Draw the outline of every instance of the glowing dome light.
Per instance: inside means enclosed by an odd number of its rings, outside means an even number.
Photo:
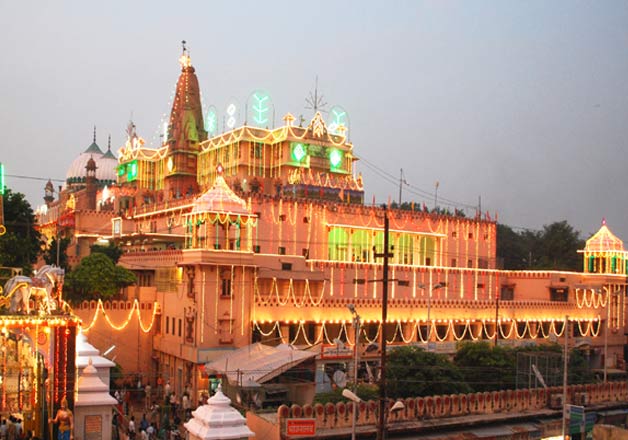
[[[303,144],[299,143],[298,143],[293,146],[292,152],[292,156],[295,161],[300,162],[305,157],[307,153],[305,148]]]
[[[343,155],[341,151],[337,149],[332,149],[330,152],[330,162],[332,169],[338,169],[342,162]]]

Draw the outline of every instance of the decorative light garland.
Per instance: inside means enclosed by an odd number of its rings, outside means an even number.
[[[92,328],[93,328],[101,314],[107,323],[112,329],[120,331],[125,329],[129,325],[134,313],[136,314],[139,326],[142,332],[146,333],[150,332],[155,322],[158,307],[158,303],[154,302],[152,307],[153,311],[151,317],[150,324],[147,326],[144,325],[141,318],[139,301],[135,299],[126,319],[119,325],[114,324],[105,309],[102,300],[98,300],[96,310],[89,325],[83,326],[81,324],[81,330],[86,333]]]
[[[414,342],[416,337],[421,343],[427,343],[433,338],[440,343],[452,340],[459,342],[465,339],[466,334],[473,342],[481,339],[483,333],[488,340],[494,339],[495,331],[489,332],[487,326],[491,321],[477,321],[465,320],[461,335],[457,334],[455,326],[462,321],[456,320],[432,320],[427,325],[427,333],[425,338],[420,327],[425,328],[424,321],[412,321],[409,336],[405,337],[403,325],[409,323],[398,321],[389,321],[396,324],[393,335],[387,342],[391,344],[396,342],[398,338],[407,344]],[[307,346],[311,347],[322,342],[332,345],[338,340],[346,340],[348,345],[355,346],[355,339],[351,340],[350,333],[347,329],[347,322],[332,322],[324,321],[315,323],[321,326],[315,341],[310,341],[304,327],[306,321],[299,321],[297,330],[292,340],[286,340],[282,334],[280,321],[275,321],[272,328],[269,332],[264,332],[261,326],[267,321],[252,321],[253,328],[265,337],[269,337],[277,331],[283,343],[297,344],[301,332]],[[514,333],[514,339],[523,340],[528,333],[530,339],[537,339],[540,335],[544,339],[549,339],[551,335],[562,337],[565,331],[564,321],[560,319],[543,320],[529,320],[501,322],[498,327],[502,339],[511,339]],[[585,320],[571,320],[577,323],[582,336],[598,337],[601,327],[601,320],[597,318]],[[369,344],[379,341],[382,326],[380,321],[378,325],[376,335],[371,339],[362,328],[364,340]],[[330,337],[328,325],[340,325],[337,336]],[[446,324],[445,332],[442,336],[438,333],[436,324]],[[472,324],[482,324],[479,332],[474,335],[472,328]],[[518,324],[525,324],[524,331],[520,334],[517,329]],[[537,323],[536,334],[532,330],[531,323]],[[543,327],[543,323],[550,324],[547,334]],[[560,333],[556,328],[556,323],[563,324]],[[285,321],[285,325],[296,324],[296,321]],[[504,333],[503,324],[509,326],[508,331]],[[587,326],[586,330],[581,329],[583,323]],[[594,330],[594,325],[597,321],[597,330]]]

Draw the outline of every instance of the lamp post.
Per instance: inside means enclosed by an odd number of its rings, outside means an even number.
[[[563,330],[564,336],[564,351],[563,380],[563,394],[562,401],[563,399],[562,428],[562,438],[565,439],[566,429],[567,407],[567,398],[568,376],[568,348],[569,326],[569,318],[567,314],[565,317]]]
[[[353,326],[355,331],[354,342],[354,374],[353,395],[357,397],[358,369],[359,371],[359,346],[358,348],[360,331],[360,317],[357,313],[354,304],[348,304],[347,307],[351,313],[353,318]],[[356,430],[357,408],[357,403],[359,403],[359,399],[357,401],[346,395],[344,389],[343,395],[353,401],[352,428],[352,440],[356,440]]]
[[[352,401],[354,405],[359,404],[362,400],[358,395],[350,390],[345,388],[342,392],[342,396]],[[390,409],[389,412],[392,413],[405,409],[405,405],[403,401],[397,400]],[[352,430],[352,439],[355,435],[355,427]]]
[[[495,299],[496,305],[495,326],[495,333],[494,344],[496,348],[498,344],[499,330],[500,329],[499,322],[499,293],[496,293]]]
[[[606,324],[604,334],[604,350],[603,381],[605,383],[607,383],[607,366],[608,344],[608,333],[610,326],[610,289],[605,287],[606,293]]]
[[[432,287],[428,293],[427,317],[427,333],[426,337],[428,342],[428,352],[429,350],[429,341],[431,334],[431,298],[434,291],[446,286],[448,284],[445,282],[439,282],[432,286]],[[424,289],[425,287],[422,283],[417,287]]]

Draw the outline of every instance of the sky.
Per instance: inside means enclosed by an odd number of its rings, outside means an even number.
[[[426,1],[214,2],[116,1],[10,2],[0,0],[0,52],[5,60],[0,65],[0,161],[5,165],[6,185],[14,191],[24,193],[34,208],[43,203],[43,187],[49,177],[59,186],[74,158],[91,144],[95,125],[98,145],[105,151],[109,134],[114,153],[123,145],[130,118],[149,145],[158,146],[160,127],[169,110],[180,69],[181,40],[185,40],[199,79],[204,107],[216,106],[220,118],[233,98],[243,106],[253,90],[268,90],[274,105],[276,126],[287,112],[309,119],[313,116],[305,101],[318,81],[318,91],[329,108],[340,104],[349,114],[349,136],[359,160],[355,169],[363,174],[367,203],[398,199],[400,175],[403,168],[402,200],[462,209],[473,216],[477,207],[510,227],[536,229],[557,221],[566,220],[586,238],[598,229],[603,218],[616,235],[628,242],[628,208],[626,203],[628,139],[628,1]]]

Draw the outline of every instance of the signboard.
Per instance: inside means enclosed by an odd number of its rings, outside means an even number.
[[[294,418],[286,420],[286,435],[289,437],[312,437],[316,436],[316,430],[315,419],[311,418]]]
[[[85,416],[84,435],[84,439],[89,440],[102,440],[102,417],[99,415],[89,415]]]
[[[345,346],[344,344],[340,344],[336,345],[321,345],[321,359],[352,359],[354,356],[354,352],[352,347]]]
[[[583,406],[571,405],[566,405],[567,416],[569,420],[569,434],[572,435],[581,433],[585,431],[585,412]]]

